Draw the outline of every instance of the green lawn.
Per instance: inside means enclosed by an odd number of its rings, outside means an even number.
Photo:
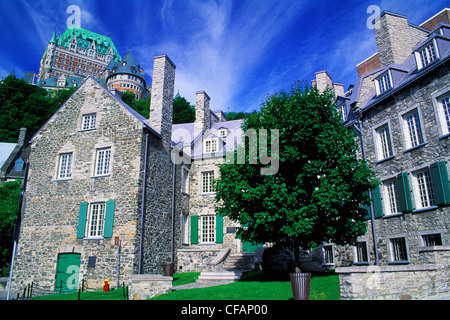
[[[290,300],[293,296],[288,273],[264,272],[250,272],[242,277],[240,281],[228,284],[205,288],[177,290],[153,298],[150,300]],[[321,274],[313,274],[311,281],[310,296],[310,300],[339,300],[340,296],[339,279],[337,274],[323,273]],[[119,289],[106,293],[100,291],[96,292],[81,292],[81,300],[123,300],[123,290]],[[173,286],[195,282],[200,273],[197,272],[174,274]],[[78,292],[57,294],[54,295],[33,297],[32,300],[78,300]]]
[[[293,298],[291,285],[288,274],[283,273],[259,272],[251,272],[243,277],[240,281],[224,285],[204,288],[179,290],[152,298],[151,300],[288,300]],[[311,281],[310,296],[310,300],[340,300],[339,280],[338,275],[332,274],[313,274]],[[196,275],[190,275],[187,277],[192,277]],[[183,278],[183,274],[178,275]]]

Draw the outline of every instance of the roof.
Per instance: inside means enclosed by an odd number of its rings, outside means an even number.
[[[83,85],[89,81],[93,81],[100,85],[101,89],[107,92],[107,94],[111,97],[117,102],[124,108],[142,124],[142,127],[146,129],[157,137],[161,139],[161,135],[150,125],[149,120],[144,117],[120,99],[113,94],[101,84],[101,83],[89,75],[82,84],[71,96],[47,121],[36,133],[32,138],[32,141],[55,115],[56,114],[65,107],[66,103],[71,100],[73,96],[77,94],[83,87]]]
[[[450,38],[431,31],[427,39],[417,45],[414,49],[414,51],[422,47],[429,42],[438,40],[443,43],[438,43],[439,58],[421,69],[418,68],[414,52],[413,51],[401,66],[392,64],[374,71],[381,72],[383,73],[388,70],[394,70],[396,69],[405,72],[404,76],[400,77],[398,81],[394,81],[392,88],[378,95],[374,92],[369,98],[360,105],[361,112],[364,112],[381,102],[393,94],[406,87],[415,81],[428,74],[443,64],[447,63],[450,59]],[[447,27],[450,25],[444,23],[442,26]]]
[[[72,26],[72,27],[65,30],[56,40],[57,45],[69,48],[69,44],[75,34],[77,42],[77,46],[85,49],[89,49],[94,41],[94,43],[96,52],[105,55],[107,55],[110,49],[112,49],[113,55],[113,60],[120,61],[121,57],[116,48],[113,42],[110,37],[104,36],[86,29],[81,28]],[[55,33],[50,41],[54,40]]]
[[[138,76],[145,80],[145,75],[139,64],[136,61],[130,49],[122,59],[120,62],[115,62],[109,63],[106,69],[108,69],[112,71],[109,75],[109,77],[114,75],[117,74],[128,74]]]
[[[0,142],[0,169],[16,147],[17,143],[6,143]]]

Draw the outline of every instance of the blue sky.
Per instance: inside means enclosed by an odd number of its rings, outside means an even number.
[[[309,81],[315,77],[315,72],[326,69],[335,82],[344,83],[346,88],[355,81],[357,64],[377,51],[373,31],[367,27],[367,21],[373,13],[369,6],[374,5],[383,10],[393,11],[407,16],[410,23],[419,24],[449,5],[448,1],[438,0],[383,1],[277,0],[100,0],[0,0],[0,77],[4,77],[14,68],[16,75],[20,77],[27,71],[38,72],[40,59],[54,30],[60,35],[66,28],[66,22],[70,15],[66,12],[69,5],[78,5],[81,10],[81,27],[106,35],[110,35],[122,57],[131,46],[136,60],[143,66],[148,82],[151,78],[154,55],[167,54],[177,66],[175,90],[195,105],[195,91],[204,90],[211,96],[211,108],[226,111],[250,111],[258,108],[267,95],[282,89],[288,89],[295,80]]]

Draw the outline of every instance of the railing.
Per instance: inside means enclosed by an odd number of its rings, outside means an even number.
[[[102,289],[89,289],[85,286],[85,282],[83,278],[80,284],[79,288],[75,290],[63,290],[64,286],[63,285],[68,283],[62,281],[60,282],[56,289],[57,290],[48,289],[48,287],[41,286],[33,282],[29,283],[23,290],[24,291],[19,292],[15,298],[12,298],[12,300],[24,300],[32,298],[32,297],[49,295],[62,294],[73,292],[77,292],[77,300],[82,300],[82,292],[88,293],[91,297],[96,295],[101,296],[105,301],[105,297],[112,294],[116,295],[118,290],[122,289],[122,296],[123,300],[128,300],[128,286],[125,285],[125,282],[122,283],[122,287],[117,288],[113,290],[106,292],[101,292]]]

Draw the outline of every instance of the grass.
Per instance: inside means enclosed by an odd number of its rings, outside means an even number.
[[[149,300],[289,300],[293,298],[290,280],[288,273],[268,272],[264,272],[256,271],[245,274],[240,281],[218,286],[203,288],[178,290],[154,297]],[[338,275],[330,273],[313,273],[310,288],[310,300],[340,300],[340,291]],[[104,293],[100,291],[96,292],[81,292],[81,300],[123,300],[123,290],[119,289]],[[195,282],[200,273],[198,272],[190,272],[188,273],[177,273],[173,275],[173,286]],[[78,300],[78,292],[33,297],[32,300]]]
[[[289,275],[285,273],[267,272],[250,272],[242,277],[240,281],[224,285],[204,288],[179,290],[162,295],[154,297],[150,300],[289,300],[293,298],[292,290]],[[310,290],[310,300],[340,300],[340,295],[339,280],[338,275],[332,274],[319,273],[312,276]]]

